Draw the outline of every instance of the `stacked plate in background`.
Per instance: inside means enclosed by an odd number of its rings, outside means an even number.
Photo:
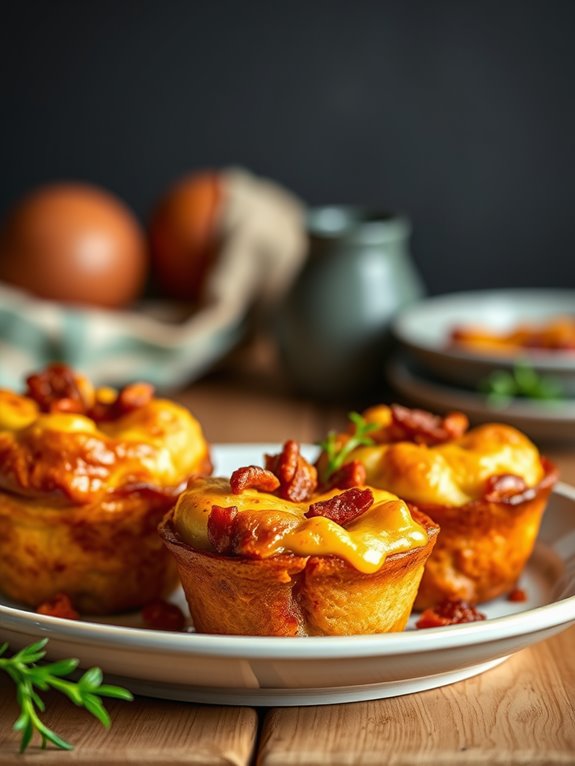
[[[478,326],[498,332],[508,331],[523,323],[537,325],[560,316],[575,316],[575,290],[543,289],[513,289],[447,294],[425,299],[401,311],[393,323],[393,334],[398,342],[399,352],[389,363],[387,371],[389,381],[394,390],[411,404],[439,413],[454,410],[464,411],[475,422],[502,420],[517,427],[535,439],[560,442],[575,441],[575,351],[529,350],[509,356],[499,353],[479,352],[453,344],[451,335],[455,327]],[[523,397],[506,398],[485,393],[486,382],[495,372],[506,371],[513,374],[518,365],[526,365],[544,380],[555,382],[562,394],[554,399],[538,399]]]

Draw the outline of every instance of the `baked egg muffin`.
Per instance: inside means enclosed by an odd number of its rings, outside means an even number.
[[[54,364],[28,378],[24,394],[0,389],[0,590],[11,600],[34,608],[64,592],[81,614],[105,614],[134,609],[168,594],[178,583],[175,568],[157,534],[157,526],[191,477],[211,473],[210,450],[199,423],[186,408],[165,399],[155,398],[152,386],[137,382],[118,391],[111,388],[95,389],[87,379],[63,364]]]
[[[346,489],[333,488],[318,495],[316,468],[301,456],[297,442],[287,441],[279,455],[266,456],[265,468],[254,466],[239,468],[230,478],[214,477],[192,479],[160,526],[160,535],[174,556],[196,630],[209,633],[277,636],[340,635],[402,631],[408,621],[425,563],[435,543],[438,527],[426,516],[387,491],[360,485]]]
[[[414,410],[396,405],[379,405],[355,417],[349,433],[330,436],[318,461],[320,480],[327,487],[334,478],[355,475],[355,480],[391,492],[431,517],[441,530],[433,552],[427,563],[415,603],[415,609],[425,609],[448,599],[481,603],[513,590],[533,549],[546,503],[557,477],[555,467],[542,456],[527,436],[511,426],[499,423],[484,424],[469,430],[466,416],[461,413],[452,413],[443,418],[421,410]],[[343,459],[334,466],[334,458],[343,454]]]

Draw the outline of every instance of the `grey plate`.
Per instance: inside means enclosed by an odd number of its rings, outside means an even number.
[[[527,359],[531,367],[541,374],[559,380],[566,395],[575,396],[575,352],[534,351],[512,357],[473,353],[449,346],[450,333],[455,325],[467,324],[482,325],[497,331],[505,331],[519,322],[538,322],[560,315],[575,314],[575,290],[543,289],[514,289],[456,293],[428,298],[400,312],[393,323],[393,333],[403,347],[409,350],[417,361],[441,380],[475,389],[479,380],[496,370],[512,370],[519,359]]]
[[[388,365],[387,372],[389,381],[394,389],[411,403],[434,412],[463,411],[473,422],[505,422],[521,430],[534,440],[560,443],[575,442],[575,400],[559,402],[543,402],[516,399],[505,405],[497,406],[491,403],[485,395],[466,390],[431,379],[404,359],[398,356]]]

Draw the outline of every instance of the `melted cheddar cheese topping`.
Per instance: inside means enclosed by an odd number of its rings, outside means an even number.
[[[411,550],[426,545],[428,538],[426,530],[414,521],[406,504],[389,492],[378,489],[373,490],[374,504],[345,528],[325,517],[304,518],[310,502],[291,502],[258,490],[248,489],[238,494],[232,494],[228,479],[212,477],[192,480],[177,502],[174,514],[174,524],[181,539],[193,548],[205,551],[212,551],[207,532],[207,521],[213,505],[225,507],[235,506],[239,513],[257,514],[273,533],[265,535],[258,553],[263,558],[283,553],[291,553],[302,556],[331,555],[342,558],[359,571],[365,573],[372,573],[380,569],[388,555]],[[328,500],[342,491],[333,490],[327,493],[314,497],[314,502]]]
[[[544,471],[538,450],[528,438],[513,427],[501,424],[486,424],[472,429],[458,439],[430,447],[409,442],[401,442],[362,447],[351,452],[347,460],[358,460],[366,466],[368,485],[384,488],[413,503],[436,504],[447,506],[461,506],[483,496],[488,478],[495,475],[512,474],[521,477],[529,487],[536,486],[543,477]]]
[[[61,492],[74,502],[90,502],[102,494],[126,486],[142,485],[160,488],[180,488],[192,474],[209,472],[209,449],[199,424],[187,409],[171,401],[153,398],[146,404],[110,421],[97,422],[84,415],[69,413],[42,413],[33,399],[0,389],[0,488],[24,494]],[[103,395],[110,396],[107,388]]]

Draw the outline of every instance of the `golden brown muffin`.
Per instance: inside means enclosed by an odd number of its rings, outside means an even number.
[[[273,636],[342,635],[400,631],[406,626],[425,563],[433,547],[438,529],[432,520],[385,491],[362,487],[314,494],[315,485],[301,462],[293,475],[272,459],[265,462],[276,471],[250,467],[234,472],[230,480],[222,478],[203,478],[192,480],[160,527],[160,534],[176,561],[195,627],[199,632]]]
[[[52,365],[41,373],[29,377],[25,395],[0,390],[0,589],[9,598],[34,608],[61,592],[68,594],[75,608],[82,613],[103,614],[133,609],[170,592],[178,582],[175,568],[157,535],[157,526],[191,476],[207,474],[211,471],[209,448],[198,422],[185,408],[167,400],[155,398],[152,387],[141,382],[117,391],[108,388],[95,390],[87,380],[63,365]]]
[[[480,603],[512,591],[532,551],[546,504],[557,475],[553,465],[540,455],[534,444],[515,428],[502,424],[486,424],[467,431],[467,419],[460,413],[453,413],[442,419],[423,411],[383,405],[365,411],[360,426],[370,444],[362,444],[346,451],[340,473],[360,470],[360,478],[369,484],[392,492],[430,516],[441,528],[434,551],[427,563],[415,605],[418,610],[433,606],[445,599],[463,599],[472,603]],[[354,437],[351,433],[332,438],[336,455]],[[324,482],[329,484],[328,454],[325,450],[318,463]]]

